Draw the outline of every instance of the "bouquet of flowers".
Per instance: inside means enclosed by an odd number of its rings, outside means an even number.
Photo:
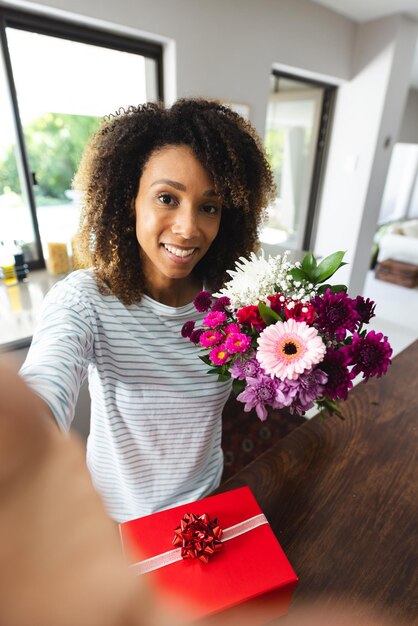
[[[240,258],[234,270],[228,272],[231,278],[217,294],[201,291],[193,302],[198,312],[206,312],[202,328],[196,328],[194,320],[183,324],[182,336],[189,339],[204,352],[199,357],[210,367],[208,374],[215,374],[220,382],[233,378],[233,389],[239,401],[245,403],[244,411],[254,409],[262,422],[268,415],[267,407],[278,409],[286,407],[292,412],[303,414],[315,405],[320,409],[325,408],[341,417],[336,400],[345,400],[356,376],[361,375],[365,383],[371,377],[385,374],[391,361],[392,350],[385,336],[372,330],[362,329],[374,315],[375,303],[360,296],[349,298],[346,285],[332,285],[327,282],[344,263],[344,252],[335,252],[318,263],[310,251],[300,263],[290,264],[287,253],[266,259],[263,254],[258,257],[253,253],[249,259]]]

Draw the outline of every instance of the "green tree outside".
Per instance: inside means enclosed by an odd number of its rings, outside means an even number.
[[[36,178],[35,195],[40,199],[55,199],[61,201],[69,201],[65,196],[65,191],[71,188],[71,183],[85,146],[91,134],[97,130],[100,124],[100,117],[50,113],[46,113],[33,121],[24,128],[24,133],[30,168]],[[6,151],[4,158],[0,162],[0,194],[13,192],[19,195],[21,188],[17,168],[14,147],[10,146]]]

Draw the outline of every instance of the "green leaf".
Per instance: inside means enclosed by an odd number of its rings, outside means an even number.
[[[337,285],[332,285],[327,283],[322,285],[317,289],[317,294],[321,295],[325,293],[327,289],[330,289],[332,293],[348,292],[347,291],[347,286],[341,284]]]
[[[296,281],[303,282],[310,281],[311,279],[310,277],[306,275],[304,271],[300,268],[294,267],[289,272],[294,280]]]
[[[313,278],[316,283],[323,282],[329,278],[341,267],[346,264],[342,262],[345,252],[343,251],[338,251],[328,256],[322,260],[313,273]]]
[[[217,381],[219,382],[223,382],[229,380],[231,377],[232,376],[228,373],[224,373],[226,374],[219,374]]]
[[[207,365],[212,365],[212,362],[210,360],[208,355],[204,355],[204,356],[199,355],[199,358]]]
[[[259,301],[258,308],[258,309],[262,318],[267,325],[274,324],[279,321],[282,321],[281,317],[274,311],[269,307],[267,307],[264,303],[260,302]]]
[[[301,267],[304,273],[310,278],[312,275],[317,266],[317,262],[311,251],[309,251],[303,259]]]
[[[219,375],[219,373],[220,373],[218,368],[213,368],[215,369],[208,370],[206,373],[208,374],[215,375]]]
[[[244,380],[234,379],[232,384],[232,388],[233,392],[236,396],[243,391],[246,385],[246,381]]]

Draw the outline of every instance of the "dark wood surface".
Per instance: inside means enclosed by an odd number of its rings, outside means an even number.
[[[248,485],[252,490],[300,579],[293,601],[293,607],[306,600],[312,601],[338,598],[352,603],[363,602],[396,618],[418,625],[418,340],[394,359],[386,377],[356,386],[342,406],[344,421],[335,416],[317,416],[295,430],[220,487],[217,492]]]

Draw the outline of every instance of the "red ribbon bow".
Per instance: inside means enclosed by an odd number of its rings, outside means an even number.
[[[186,513],[180,523],[179,527],[174,530],[175,534],[172,542],[174,546],[181,547],[181,555],[183,559],[193,559],[197,558],[204,563],[208,563],[209,557],[222,548],[222,544],[221,540],[223,529],[219,526],[217,517],[212,520],[206,513],[198,516],[192,513]]]

